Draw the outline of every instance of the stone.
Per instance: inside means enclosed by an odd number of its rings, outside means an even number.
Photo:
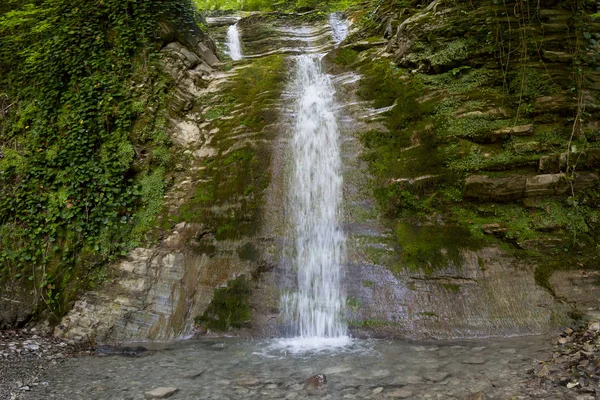
[[[412,375],[408,376],[401,376],[396,378],[392,381],[392,385],[408,385],[419,384],[424,383],[424,379],[420,376]]]
[[[489,133],[483,137],[481,141],[488,143],[494,143],[503,140],[505,140],[512,136],[530,136],[534,134],[534,127],[531,123],[527,125],[517,126],[506,128],[500,129]]]
[[[481,391],[479,392],[472,393],[466,397],[465,396],[465,400],[485,400],[486,398],[485,394]]]
[[[574,58],[573,54],[565,53],[567,52],[553,51],[543,51],[542,53],[542,57],[547,60],[549,61],[563,63],[569,62]]]
[[[424,378],[429,381],[434,382],[438,382],[442,381],[448,377],[450,376],[450,374],[446,372],[431,372],[424,375]]]
[[[159,399],[168,398],[175,394],[175,393],[179,391],[179,389],[174,387],[160,387],[145,393],[145,397],[148,399]]]
[[[465,199],[489,200],[503,202],[515,200],[524,197],[525,189],[527,178],[521,175],[499,178],[490,178],[484,175],[474,175],[468,177],[465,181],[463,191]]]
[[[530,176],[517,175],[508,177],[494,178],[490,178],[485,175],[473,175],[468,177],[465,181],[463,192],[466,199],[504,202],[511,201],[527,197],[535,197],[565,195],[569,194],[571,190],[577,191],[591,188],[597,185],[600,177],[597,173],[591,172],[582,172],[576,174],[572,180],[568,180],[564,174],[549,174]]]
[[[384,392],[384,397],[387,398],[402,398],[400,399],[406,398],[410,398],[413,394],[412,392],[406,389],[402,388],[398,389],[395,389],[391,391],[387,392],[389,391]]]
[[[260,382],[259,380],[254,377],[248,376],[249,377],[244,377],[236,381],[236,385],[237,384],[241,386],[255,386],[259,384]]]
[[[480,357],[469,357],[462,361],[463,364],[471,364],[478,365],[483,364],[487,361],[484,358]]]
[[[538,365],[536,368],[536,370],[535,375],[536,375],[541,378],[545,377],[551,372],[549,366],[544,364],[545,365]]]
[[[372,393],[374,394],[378,394],[382,392],[385,389],[382,387],[378,387],[374,389],[373,389]]]
[[[304,384],[304,388],[309,394],[314,395],[319,394],[325,391],[326,387],[327,380],[325,374],[317,374],[307,379]]]
[[[558,344],[563,345],[572,342],[572,338],[570,337],[560,337],[558,340]]]
[[[574,332],[573,329],[569,328],[567,328],[564,330],[564,334],[569,335],[570,335]]]
[[[599,332],[600,330],[600,322],[593,322],[589,324],[588,329],[590,331],[595,332]]]

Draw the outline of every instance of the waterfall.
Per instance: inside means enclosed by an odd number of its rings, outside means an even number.
[[[294,239],[292,255],[292,264],[297,276],[298,292],[283,295],[282,302],[286,318],[292,325],[296,338],[283,340],[298,351],[346,345],[350,340],[346,335],[347,329],[343,320],[345,297],[341,287],[341,266],[345,253],[345,236],[340,224],[342,216],[342,176],[338,125],[334,113],[334,90],[331,80],[321,69],[321,55],[301,55],[296,58],[297,64],[294,86],[297,96],[294,131],[291,147],[293,166],[289,188],[289,207],[291,215],[291,235]]]
[[[229,50],[229,56],[234,60],[240,60],[243,58],[239,33],[238,27],[236,23],[228,28],[227,37],[227,46]]]
[[[349,28],[347,19],[344,17],[343,13],[332,13],[330,16],[330,24],[332,28],[333,36],[334,40],[336,44],[340,44],[348,36]]]

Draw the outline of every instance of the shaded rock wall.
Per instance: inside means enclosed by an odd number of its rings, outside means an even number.
[[[528,8],[522,3],[450,2],[432,1],[413,8],[399,8],[385,1],[375,16],[356,9],[350,13],[356,20],[353,32],[341,48],[327,56],[332,73],[357,70],[363,74],[353,93],[372,107],[371,112],[355,112],[352,119],[370,122],[367,126],[353,129],[363,148],[360,156],[371,178],[377,203],[375,212],[349,213],[351,248],[348,282],[350,320],[356,334],[407,337],[459,337],[539,333],[578,315],[555,299],[553,271],[560,269],[597,269],[598,201],[598,168],[593,159],[598,146],[598,89],[594,60],[596,42],[581,40],[598,33],[598,23],[586,16],[595,11],[595,5],[550,3]],[[583,109],[588,117],[579,121]],[[379,216],[380,228],[372,221]],[[357,204],[369,204],[365,197]],[[356,193],[358,184],[348,192]]]
[[[290,276],[286,266],[288,144],[294,104],[285,86],[294,65],[292,55],[306,51],[331,52],[324,58],[337,90],[344,168],[344,207],[348,249],[345,281],[349,322],[355,335],[420,339],[535,334],[567,322],[573,307],[556,298],[557,293],[577,293],[577,284],[557,286],[555,269],[594,268],[597,231],[598,180],[595,72],[586,73],[579,83],[572,67],[578,53],[566,44],[585,31],[597,32],[591,20],[578,25],[577,12],[553,2],[529,14],[512,15],[515,4],[493,5],[483,2],[433,2],[414,8],[401,8],[384,1],[375,13],[349,12],[355,19],[350,37],[335,51],[327,20],[309,15],[266,14],[250,16],[239,23],[246,60],[226,65],[221,72],[190,46],[174,44],[165,47],[165,69],[176,81],[169,104],[170,136],[183,148],[179,170],[166,200],[160,244],[150,249],[138,249],[113,267],[114,281],[83,297],[56,332],[68,337],[109,342],[183,337],[215,328],[263,336],[280,335],[279,295]],[[234,292],[240,278],[249,283],[250,294]],[[228,24],[218,21],[217,37],[223,38]]]

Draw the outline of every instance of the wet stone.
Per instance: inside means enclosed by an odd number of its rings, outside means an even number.
[[[305,381],[304,388],[309,394],[314,395],[319,394],[325,391],[327,381],[326,376],[322,374],[312,376]]]
[[[413,394],[412,392],[406,389],[400,388],[402,389],[393,389],[389,391],[384,391],[384,397],[387,398],[398,398],[402,399],[406,398],[410,398]]]
[[[145,393],[145,397],[148,399],[159,399],[168,398],[175,394],[179,390],[178,388],[170,387],[160,387]]]
[[[471,364],[478,365],[483,364],[487,361],[484,358],[480,357],[470,357],[462,361],[463,364]]]
[[[424,378],[429,381],[434,382],[438,382],[442,381],[447,378],[450,374],[446,372],[432,372],[425,375]]]

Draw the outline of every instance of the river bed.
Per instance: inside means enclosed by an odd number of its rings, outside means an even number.
[[[41,378],[42,384],[24,398],[85,399],[144,399],[147,392],[159,387],[171,387],[179,389],[170,399],[301,399],[306,397],[332,399],[374,399],[397,398],[426,399],[464,399],[475,393],[481,392],[490,399],[531,398],[538,389],[528,388],[529,370],[539,361],[547,358],[552,345],[548,337],[530,337],[442,342],[410,342],[377,340],[357,341],[343,350],[295,354],[275,349],[277,342],[230,339],[210,339],[161,345],[161,349],[147,352],[135,357],[116,356],[110,355],[72,358],[47,371]],[[327,381],[324,390],[315,392],[306,389],[304,381],[317,374],[325,374]],[[557,389],[556,397],[549,392],[545,398],[568,398]]]

